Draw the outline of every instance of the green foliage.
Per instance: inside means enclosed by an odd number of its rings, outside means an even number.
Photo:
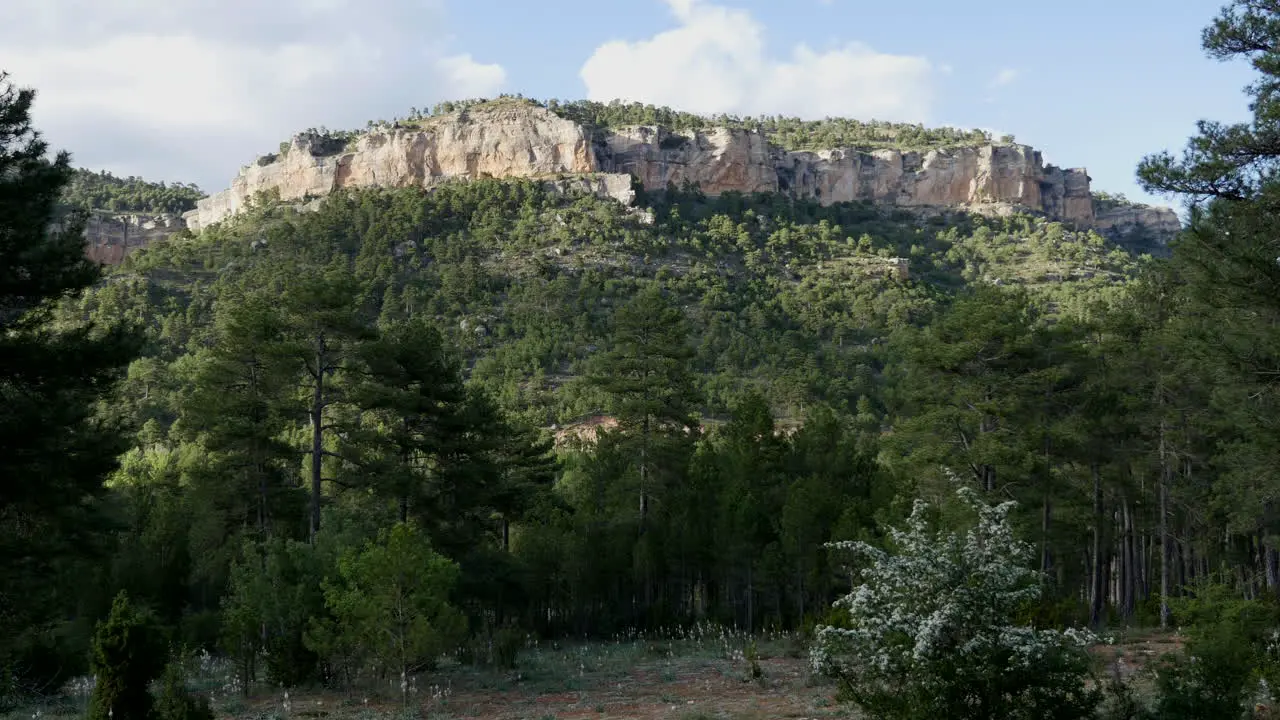
[[[1102,191],[1091,191],[1091,197],[1095,213],[1100,214],[1119,207],[1122,207],[1136,204],[1126,198],[1124,194],[1120,193],[1113,194]]]
[[[1028,256],[1058,261],[1081,240],[1058,225],[1024,217],[919,219],[860,204],[819,205],[771,195],[703,197],[694,192],[672,192],[654,202],[652,224],[605,199],[551,194],[530,181],[475,181],[423,191],[402,189],[336,193],[308,214],[268,202],[193,238],[148,248],[112,274],[117,279],[72,308],[77,316],[137,316],[151,328],[150,358],[135,367],[114,408],[147,427],[148,446],[190,490],[192,578],[213,598],[226,591],[230,565],[244,537],[309,538],[317,509],[363,529],[348,539],[358,544],[401,517],[420,526],[436,551],[459,563],[458,604],[478,631],[517,616],[530,629],[602,633],[704,616],[754,627],[801,624],[845,582],[821,543],[875,535],[897,492],[874,461],[899,379],[882,371],[898,349],[883,342],[903,328],[928,323],[977,267],[1025,281],[1027,299],[1045,308],[1027,316],[1023,343],[1057,336],[1037,326],[1100,294],[1135,267],[1131,258],[1094,278],[1040,286],[1013,261]],[[558,466],[539,427],[570,426],[601,411],[622,424],[593,445],[563,447]],[[1114,248],[1086,243],[1078,261],[1097,267]],[[910,257],[910,280],[887,272],[894,257]],[[615,599],[630,592],[646,601],[626,609]],[[1011,383],[1002,393],[1033,392],[1031,385]],[[299,476],[313,503],[308,521]],[[980,321],[952,333],[986,332]],[[681,593],[701,598],[695,615]]]
[[[328,566],[316,548],[295,541],[273,538],[260,543],[245,542],[241,557],[231,566],[229,587],[223,601],[223,646],[236,660],[242,685],[247,691],[256,674],[255,665],[259,658],[263,660],[267,680],[274,685],[296,686],[315,679],[318,669],[318,657],[302,638],[315,617],[322,616],[323,598],[319,586]]]
[[[95,172],[85,169],[78,169],[72,174],[59,199],[62,205],[87,210],[103,210],[113,212],[167,213],[178,214],[194,209],[198,200],[204,198],[205,194],[195,186],[182,183],[165,184],[149,182],[137,177],[119,178],[106,171]]]
[[[491,663],[500,668],[514,669],[517,665],[519,653],[525,646],[525,634],[512,627],[503,627],[494,633],[491,642]]]
[[[708,130],[717,127],[757,130],[767,134],[771,141],[788,150],[810,150],[830,148],[850,148],[865,149],[888,148],[918,150],[990,144],[993,137],[983,130],[962,130],[948,127],[927,129],[919,125],[878,121],[866,122],[842,118],[807,121],[792,117],[775,116],[743,117],[725,115],[705,116],[639,103],[581,101],[559,102],[552,100],[546,106],[561,116],[594,129],[612,129],[636,125],[658,126],[677,133]],[[1002,138],[1000,142],[1012,142],[1012,138]]]
[[[181,662],[170,662],[166,667],[160,679],[160,691],[155,700],[153,717],[157,720],[214,720],[214,715],[207,696],[191,693],[186,686],[186,679]]]
[[[1253,688],[1255,660],[1255,651],[1246,635],[1227,623],[1199,635],[1187,643],[1184,655],[1175,655],[1163,659],[1155,671],[1157,694],[1154,717],[1175,720],[1208,720],[1212,718],[1237,718],[1246,710],[1246,702]]]
[[[152,705],[149,685],[165,668],[166,644],[159,628],[150,614],[131,604],[123,590],[115,598],[110,613],[95,631],[91,654],[91,669],[96,679],[92,694],[88,716],[90,720],[105,720],[118,718],[122,720],[150,720]]]
[[[76,297],[100,278],[99,269],[84,257],[82,213],[56,218],[58,198],[73,176],[67,152],[53,154],[29,121],[35,91],[16,88],[0,71],[0,433],[5,439],[5,452],[0,453],[0,627],[0,665],[16,669],[20,685],[34,690],[60,678],[47,661],[65,623],[59,621],[81,612],[96,615],[100,608],[78,608],[78,602],[93,595],[84,589],[105,557],[108,522],[103,481],[129,443],[121,423],[96,413],[96,404],[109,393],[139,349],[138,337],[116,317],[60,319],[53,312],[57,301]]]
[[[316,623],[307,635],[307,645],[322,655],[353,653],[366,656],[385,672],[400,678],[402,694],[407,698],[406,674],[434,664],[438,656],[456,643],[463,628],[462,616],[448,603],[448,595],[457,578],[457,565],[431,550],[424,535],[409,524],[399,523],[359,550],[348,550],[338,561],[339,580],[324,583],[326,609],[334,616],[331,623]]]
[[[1147,700],[1134,687],[1135,683],[1123,679],[1114,673],[1102,686],[1102,697],[1098,714],[1099,720],[1154,720],[1152,711]]]

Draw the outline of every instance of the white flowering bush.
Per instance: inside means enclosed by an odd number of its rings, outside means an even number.
[[[864,560],[860,585],[834,604],[848,616],[840,625],[819,627],[811,656],[814,669],[837,679],[846,698],[856,702],[868,717],[887,720],[935,719],[1069,719],[1091,717],[1099,700],[1097,691],[1086,686],[1090,664],[1085,649],[1097,639],[1086,631],[1036,629],[1016,622],[1018,611],[1039,597],[1038,573],[1030,569],[1031,548],[1015,538],[1007,517],[1014,503],[988,505],[972,489],[962,488],[959,497],[977,512],[977,524],[964,534],[931,531],[926,520],[927,505],[918,500],[904,528],[890,531],[895,552],[888,553],[862,542],[832,543],[831,547],[850,551]]]

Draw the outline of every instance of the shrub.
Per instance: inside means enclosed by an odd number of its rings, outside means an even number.
[[[1103,685],[1103,698],[1099,711],[1099,720],[1154,720],[1151,710],[1135,690],[1133,685],[1123,679],[1116,673]]]
[[[871,719],[906,720],[918,718],[1063,720],[1092,717],[1101,696],[1097,690],[1086,688],[1090,663],[1085,647],[1094,640],[1088,632],[1039,630],[1016,622],[1017,615],[1039,597],[1038,575],[1030,569],[1031,548],[1015,539],[1007,517],[1014,503],[989,506],[972,489],[962,488],[959,495],[978,514],[977,524],[964,535],[929,531],[925,517],[927,505],[918,500],[905,529],[890,531],[898,552],[890,554],[858,541],[832,544],[868,557],[871,563],[862,572],[863,583],[835,604],[849,611],[845,627],[820,626],[811,658],[816,670],[836,677],[846,698],[854,700]]]
[[[1254,650],[1241,633],[1220,626],[1217,632],[1206,633],[1188,641],[1185,653],[1165,658],[1156,669],[1157,699],[1155,705],[1156,717],[1174,720],[1192,720],[1240,717],[1252,685],[1255,657]]]
[[[1280,621],[1275,602],[1242,599],[1226,584],[1205,581],[1195,585],[1187,597],[1170,599],[1175,620],[1186,627],[1187,641],[1182,653],[1165,657],[1155,668],[1155,717],[1180,720],[1239,717],[1249,704],[1250,697],[1260,678],[1264,696],[1276,679],[1280,664],[1274,629]],[[1263,697],[1262,702],[1269,705],[1270,697]]]
[[[223,646],[237,662],[242,687],[248,692],[255,673],[255,664],[261,658],[269,683],[291,687],[307,683],[316,677],[318,662],[317,655],[304,644],[303,635],[313,618],[322,613],[323,599],[318,587],[323,576],[322,562],[311,545],[276,538],[262,543],[245,542],[242,557],[232,564],[229,592],[223,600]]]
[[[504,627],[493,634],[491,649],[491,662],[499,668],[514,669],[517,664],[518,653],[524,647],[525,635],[517,629],[510,627]]]
[[[130,604],[126,592],[122,591],[115,597],[109,616],[98,627],[93,638],[90,659],[91,669],[96,678],[88,714],[90,720],[148,720],[153,703],[147,687],[163,668],[167,648],[157,625],[149,614]]]
[[[154,713],[155,720],[214,720],[214,716],[207,697],[190,693],[186,687],[185,674],[179,662],[171,662],[166,668],[161,679],[160,692],[155,702]]]
[[[426,536],[411,525],[400,523],[361,549],[347,551],[338,562],[340,582],[324,581],[325,601],[333,622],[315,622],[305,641],[310,649],[327,656],[337,653],[357,658],[374,660],[383,673],[401,678],[402,699],[407,700],[406,675],[433,662],[447,648],[455,644],[464,629],[464,618],[447,600],[459,574],[456,564],[432,550]]]

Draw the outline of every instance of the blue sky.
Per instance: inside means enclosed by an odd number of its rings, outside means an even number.
[[[54,144],[73,150],[78,164],[159,179],[196,181],[209,191],[224,187],[237,168],[297,130],[310,126],[350,127],[444,99],[516,92],[539,98],[623,97],[697,111],[879,118],[992,129],[1040,149],[1051,164],[1088,168],[1096,188],[1151,201],[1138,190],[1132,171],[1143,154],[1182,147],[1198,119],[1245,120],[1248,66],[1209,60],[1199,48],[1200,32],[1223,5],[1217,0],[1075,0],[1070,3],[825,0],[290,0],[132,0],[127,4],[79,0],[5,0],[16,5],[20,22],[0,25],[0,67],[41,91],[35,118]]]

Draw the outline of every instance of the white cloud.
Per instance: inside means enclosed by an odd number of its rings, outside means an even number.
[[[856,41],[821,53],[804,44],[796,45],[786,59],[767,55],[763,27],[749,12],[719,6],[700,0],[665,0],[678,22],[678,26],[641,41],[610,41],[599,46],[579,71],[590,100],[607,101],[615,98],[657,104],[700,113],[783,114],[805,117],[842,116],[920,122],[927,121],[932,102],[934,67],[925,57],[885,54]]]
[[[996,88],[1005,86],[1014,82],[1018,78],[1019,73],[1016,69],[1008,68],[1004,68],[999,71],[992,79],[989,83],[989,88]]]
[[[72,151],[74,164],[157,179],[195,181],[208,191],[224,188],[239,166],[270,150],[293,132],[310,126],[351,127],[450,97],[495,95],[506,81],[503,68],[452,51],[440,30],[444,10],[437,0],[233,0],[202,0],[6,0],[6,15],[18,21],[0,24],[1,61],[15,83],[38,89],[33,118],[53,147]]]

